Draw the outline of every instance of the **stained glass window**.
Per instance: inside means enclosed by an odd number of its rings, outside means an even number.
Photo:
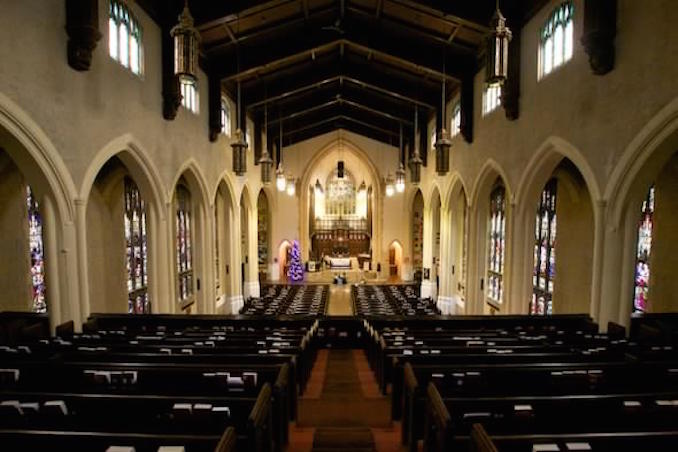
[[[505,189],[503,185],[497,184],[490,196],[490,218],[488,243],[489,251],[487,295],[490,300],[500,304],[503,300],[503,278],[505,258],[505,239],[506,217],[506,208]]]
[[[499,107],[501,103],[501,85],[497,84],[493,84],[491,85],[487,85],[483,93],[483,102],[482,115],[484,116],[490,113]]]
[[[180,86],[182,98],[182,106],[190,111],[195,114],[198,114],[199,110],[199,99],[197,87],[197,82],[190,78],[184,77],[180,77]]]
[[[217,297],[220,295],[220,250],[219,246],[220,240],[219,241],[220,231],[219,212],[218,205],[219,207],[218,197],[215,206],[214,211],[215,223],[214,221],[215,227],[215,285]]]
[[[257,223],[258,229],[258,264],[261,272],[266,272],[266,265],[268,261],[268,224],[269,218],[268,203],[265,195],[261,191],[258,201]]]
[[[431,132],[430,139],[431,149],[434,150],[435,150],[435,145],[437,138],[437,133],[435,123]]]
[[[465,201],[464,203],[463,216],[462,247],[461,274],[461,276],[458,287],[459,293],[462,300],[466,300],[467,263],[468,265],[468,242],[469,220],[468,210]]]
[[[638,228],[634,292],[634,299],[633,312],[643,312],[647,309],[648,303],[648,298],[650,274],[650,256],[652,243],[653,223],[653,218],[655,207],[655,188],[653,184],[648,191],[646,198],[643,202]]]
[[[533,292],[530,304],[530,314],[537,315],[549,315],[553,314],[552,300],[554,288],[556,253],[556,232],[557,224],[556,209],[557,179],[551,179],[546,185],[541,195],[535,221],[535,233],[533,277]]]
[[[140,75],[143,70],[142,30],[137,20],[131,13],[125,3],[118,0],[109,0],[109,55],[125,67],[130,69],[135,74]]]
[[[31,188],[27,186],[27,202],[30,261],[30,271],[32,287],[32,312],[47,313],[45,278],[45,262],[42,226],[42,217],[39,210],[39,206],[37,201],[33,195]]]
[[[573,24],[574,8],[572,0],[562,3],[559,7],[554,10],[545,24],[540,31],[539,60],[538,69],[538,77],[542,78],[572,58],[573,52],[573,40],[574,36]]]
[[[180,184],[176,190],[176,258],[178,281],[178,298],[180,302],[186,301],[190,299],[193,293],[192,251],[192,247],[191,200],[190,193],[186,187]]]
[[[226,98],[221,98],[221,117],[222,133],[225,135],[230,136],[231,132],[231,119],[230,106]]]
[[[147,262],[148,258],[147,239],[147,228],[145,204],[135,183],[130,177],[124,177],[124,220],[126,247],[126,265],[127,275],[128,313],[151,313],[150,299],[148,292],[148,279]]]
[[[452,137],[456,136],[460,132],[461,120],[461,113],[460,104],[456,103],[452,111],[452,115],[450,127]]]

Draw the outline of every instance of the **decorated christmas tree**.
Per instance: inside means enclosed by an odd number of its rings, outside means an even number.
[[[290,281],[299,281],[303,280],[303,269],[301,261],[300,247],[298,241],[294,240],[291,252],[291,260],[288,272],[288,274]]]

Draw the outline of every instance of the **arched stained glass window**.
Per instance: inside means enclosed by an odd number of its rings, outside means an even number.
[[[536,213],[535,228],[534,260],[533,275],[533,292],[530,304],[530,314],[537,315],[549,315],[553,314],[552,300],[554,288],[556,246],[556,229],[557,225],[556,210],[557,180],[552,178],[546,185],[541,195],[538,208]]]
[[[114,59],[137,75],[141,74],[143,70],[142,30],[138,22],[125,3],[117,0],[109,0],[109,55]]]
[[[655,207],[655,188],[653,184],[648,191],[646,198],[643,202],[638,228],[635,274],[633,312],[643,312],[647,309],[650,275],[650,256],[652,243],[653,225],[653,219]]]
[[[177,295],[180,302],[188,301],[193,295],[192,247],[191,198],[190,193],[184,185],[178,184],[176,191],[176,254],[177,274],[178,278]]]
[[[505,240],[506,218],[506,208],[505,189],[503,185],[497,183],[491,194],[490,199],[489,235],[488,240],[489,253],[487,295],[488,299],[498,304],[502,303],[504,290],[503,282],[503,278],[505,259]]]
[[[27,185],[26,189],[27,195],[28,229],[28,233],[30,256],[30,270],[32,289],[32,308],[33,312],[42,313],[47,313],[45,278],[45,262],[42,226],[42,217],[39,210],[39,205],[32,192],[31,188]]]
[[[461,275],[461,277],[457,287],[462,300],[466,300],[466,285],[467,279],[468,257],[468,244],[469,222],[469,218],[468,209],[464,201],[463,219],[462,246]]]
[[[572,1],[566,1],[554,10],[545,24],[540,31],[538,77],[542,78],[572,58],[573,52],[574,33],[573,26],[574,7]]]
[[[128,313],[151,313],[151,306],[148,291],[148,273],[147,269],[148,253],[146,211],[145,203],[141,197],[138,187],[130,177],[124,177],[124,220],[126,247],[126,268],[127,272],[128,308]]]
[[[221,288],[220,275],[220,242],[219,238],[220,234],[219,207],[219,202],[216,201],[214,210],[215,228],[215,285],[217,297],[219,297],[221,293],[220,288]]]

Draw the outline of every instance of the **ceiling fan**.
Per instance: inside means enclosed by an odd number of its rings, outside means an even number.
[[[342,35],[346,33],[342,27],[342,23],[344,18],[345,12],[345,0],[339,0],[340,5],[340,9],[339,16],[332,25],[322,27],[322,30],[328,31],[332,31]]]

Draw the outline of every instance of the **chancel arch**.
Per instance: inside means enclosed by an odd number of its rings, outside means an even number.
[[[301,179],[300,204],[300,240],[303,254],[314,260],[321,260],[325,256],[351,260],[353,267],[369,261],[373,271],[383,266],[382,270],[386,272],[388,257],[387,252],[382,256],[382,239],[380,225],[380,212],[381,186],[377,170],[365,152],[342,136],[340,139],[333,139],[316,153],[308,165]],[[343,168],[340,177],[339,165]],[[388,244],[383,244],[385,251]]]

